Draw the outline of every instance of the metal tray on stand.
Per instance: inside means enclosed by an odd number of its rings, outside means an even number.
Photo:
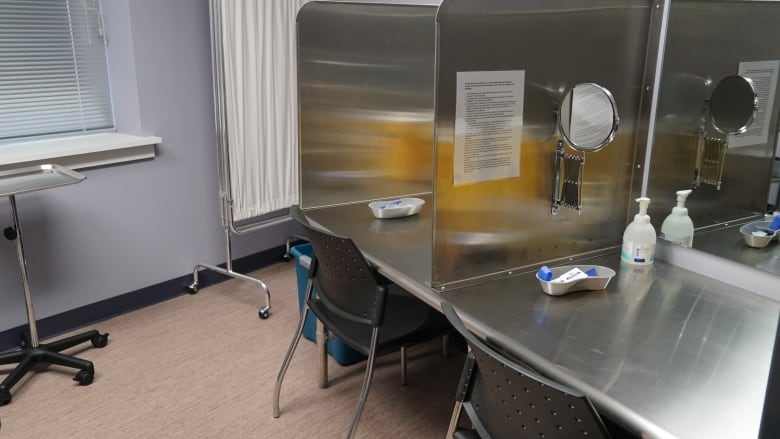
[[[78,183],[85,179],[85,176],[79,173],[58,165],[48,164],[34,166],[5,171],[0,171],[0,197],[10,196],[25,193],[61,186]]]
[[[0,383],[0,406],[10,402],[12,398],[10,389],[37,364],[54,364],[79,370],[73,379],[83,385],[90,385],[94,378],[94,364],[90,361],[61,353],[61,351],[85,342],[90,341],[94,347],[106,347],[108,334],[100,334],[96,329],[43,344],[39,343],[37,324],[33,307],[23,242],[23,234],[20,226],[16,203],[16,195],[82,182],[86,176],[57,165],[47,164],[0,172],[0,197],[8,197],[14,226],[3,229],[3,236],[10,241],[15,241],[26,307],[28,326],[22,347],[12,352],[0,354],[0,363],[5,364],[17,363],[15,367]]]

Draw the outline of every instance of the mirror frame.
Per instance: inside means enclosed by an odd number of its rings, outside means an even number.
[[[616,102],[613,95],[607,88],[595,83],[578,83],[569,89],[565,94],[558,112],[558,130],[563,141],[572,148],[581,152],[596,152],[602,149],[607,145],[613,142],[616,136],[619,125],[620,118]],[[612,109],[612,124],[608,135],[598,144],[592,147],[588,147],[578,144],[571,139],[568,134],[570,130],[565,130],[564,127],[561,108],[566,100],[573,92],[576,87],[585,85],[595,87],[607,97]],[[569,118],[571,120],[571,113]]]
[[[754,122],[759,109],[759,97],[754,82],[748,77],[741,75],[730,75],[721,79],[714,87],[707,102],[710,122],[713,128],[720,133],[727,134],[741,134],[746,132]],[[720,127],[715,116],[712,111],[712,98],[719,87],[727,80],[732,78],[738,78],[742,80],[750,87],[753,96],[752,103],[752,112],[742,125],[734,131],[728,131]]]

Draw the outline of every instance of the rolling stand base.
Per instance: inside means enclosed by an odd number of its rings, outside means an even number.
[[[91,361],[59,353],[61,351],[90,340],[94,347],[102,348],[107,345],[109,334],[100,334],[96,329],[46,344],[40,344],[35,348],[25,341],[25,347],[10,353],[0,354],[0,364],[6,364],[19,363],[16,367],[0,384],[0,405],[4,405],[10,402],[12,398],[10,390],[21,378],[37,364],[53,364],[73,368],[79,370],[73,379],[83,385],[90,385],[94,378],[94,367]]]

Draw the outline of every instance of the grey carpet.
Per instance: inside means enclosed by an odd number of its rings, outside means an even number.
[[[103,322],[93,327],[110,334],[110,343],[105,349],[93,349],[89,343],[68,351],[95,362],[96,372],[94,384],[83,387],[72,381],[73,371],[54,367],[29,375],[13,388],[13,402],[0,408],[0,438],[102,438],[343,438],[354,410],[363,376],[364,363],[344,368],[330,359],[330,388],[317,389],[315,344],[302,340],[287,376],[282,393],[280,419],[271,418],[272,388],[298,318],[294,262],[278,264],[252,273],[268,285],[272,294],[272,315],[267,321],[257,318],[257,309],[265,300],[255,284],[238,280],[228,280],[192,295],[183,296]],[[436,341],[409,349],[408,387],[399,386],[398,353],[379,359],[373,383],[357,436],[363,438],[444,438],[464,357],[459,352],[445,358],[440,352],[440,342]],[[0,366],[0,374],[8,373],[10,366]]]

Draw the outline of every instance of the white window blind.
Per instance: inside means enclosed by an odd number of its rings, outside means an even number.
[[[0,0],[0,140],[34,136],[83,133],[109,130],[114,127],[99,0]]]

